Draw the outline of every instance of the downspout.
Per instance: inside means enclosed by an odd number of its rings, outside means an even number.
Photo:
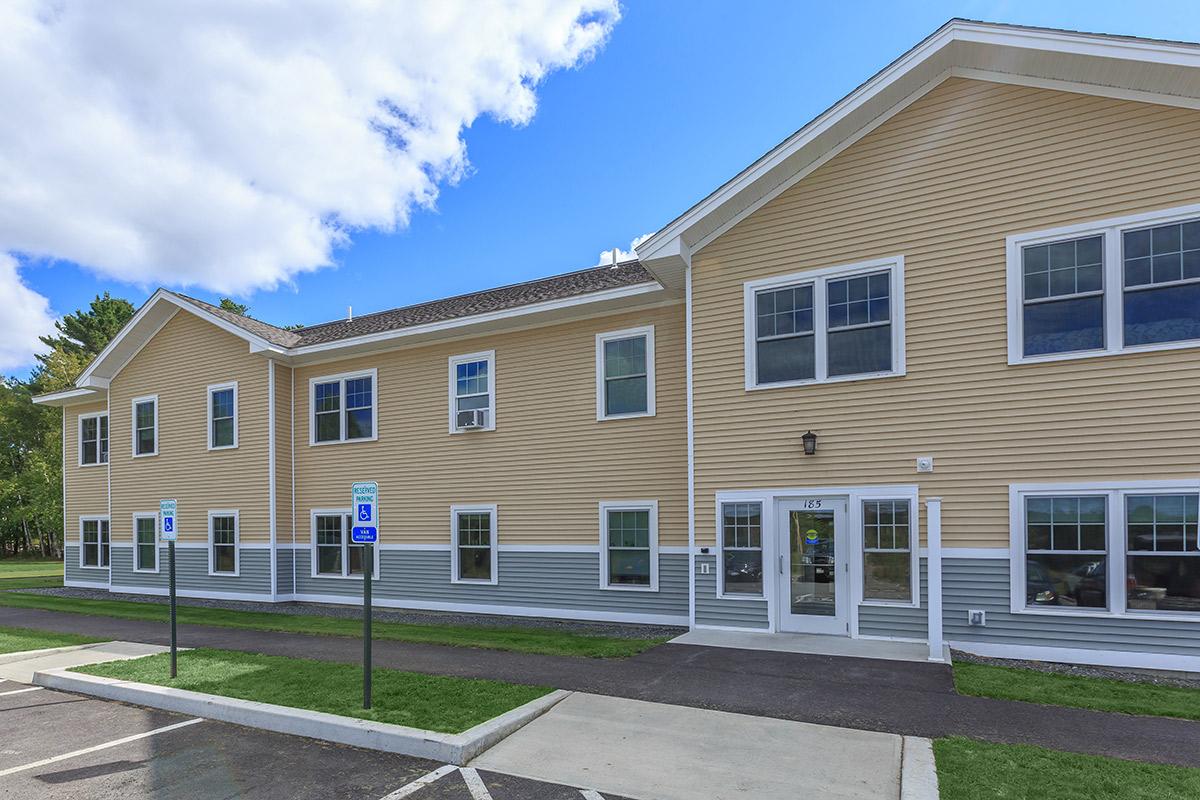
[[[292,548],[291,555],[292,579],[292,595],[295,596],[297,587],[296,558],[296,532],[295,528],[296,506],[295,477],[295,389],[295,366],[290,366],[290,443],[289,447],[291,464],[291,519],[290,523]]]
[[[278,593],[277,556],[276,480],[276,447],[275,378],[275,363],[273,359],[268,359],[268,470],[270,563],[271,601],[276,602]]]
[[[696,581],[695,481],[693,378],[692,281],[692,269],[690,262],[686,265],[685,280],[685,341],[687,450],[688,546],[689,598],[689,628],[694,629],[696,622]]]

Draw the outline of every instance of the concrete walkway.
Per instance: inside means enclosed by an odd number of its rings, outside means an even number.
[[[125,641],[113,641],[100,643],[7,654],[0,656],[0,680],[9,680],[28,684],[32,682],[34,673],[44,670],[75,667],[111,661],[123,660],[157,654],[166,651],[169,647]]]
[[[659,646],[630,659],[609,660],[562,657],[384,641],[374,643],[375,666],[438,674],[489,678],[583,692],[909,736],[932,738],[957,734],[995,742],[1032,744],[1059,750],[1200,768],[1200,722],[1124,715],[963,696],[954,692],[951,672],[945,665],[673,644]],[[362,656],[359,639],[185,625],[179,627],[182,646],[213,647],[356,664]],[[79,633],[165,645],[168,626],[159,623],[0,607],[0,625]]]

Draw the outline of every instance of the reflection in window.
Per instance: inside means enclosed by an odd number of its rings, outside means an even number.
[[[864,572],[863,598],[869,600],[912,602],[912,561],[910,515],[910,506],[908,500],[868,500],[863,502]]]
[[[1107,608],[1107,551],[1106,498],[1102,496],[1030,496],[1025,503],[1026,575],[1026,605],[1038,607],[1053,606]]]
[[[1200,534],[1198,530],[1198,507],[1200,496],[1194,495],[1131,495],[1126,498],[1127,584],[1127,608],[1132,611],[1143,610],[1200,613]]]
[[[829,281],[827,285],[828,309],[827,371],[830,376],[886,372],[892,369],[892,340],[890,318],[890,272],[884,272]]]
[[[650,511],[646,509],[608,509],[606,513],[608,557],[608,586],[651,586],[651,558]]]
[[[1124,275],[1123,310],[1124,344],[1133,345],[1200,339],[1200,219],[1186,222],[1130,231],[1123,233],[1123,269]]]
[[[762,518],[761,503],[724,503],[722,507],[722,549],[723,593],[729,595],[763,596]]]
[[[489,582],[493,581],[492,568],[492,549],[493,545],[491,533],[492,520],[490,511],[458,512],[457,520],[458,579],[464,581],[476,581]]]
[[[606,340],[603,344],[604,410],[604,416],[614,416],[646,413],[648,405],[647,336],[640,335],[632,337]]]
[[[1022,249],[1024,356],[1030,356],[1100,349],[1104,348],[1103,259],[1103,236],[1093,236],[1085,238],[1026,247]]]
[[[756,295],[756,343],[758,384],[815,379],[815,348],[813,303],[814,285],[808,284],[761,292]]]

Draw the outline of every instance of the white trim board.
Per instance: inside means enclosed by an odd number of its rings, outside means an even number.
[[[947,642],[952,648],[977,655],[987,657],[1120,667],[1195,672],[1200,672],[1200,656],[1186,656],[1130,651],[1002,644],[955,640]]]

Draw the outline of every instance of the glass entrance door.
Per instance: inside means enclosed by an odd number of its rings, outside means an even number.
[[[781,630],[813,633],[847,635],[847,582],[844,536],[845,502],[840,498],[818,498],[782,502],[780,509],[781,527],[780,586]]]

